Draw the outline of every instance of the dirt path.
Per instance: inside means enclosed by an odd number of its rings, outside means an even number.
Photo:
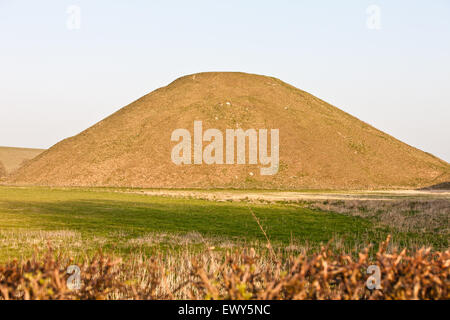
[[[441,192],[409,190],[381,191],[375,191],[327,192],[301,192],[279,191],[244,191],[238,190],[234,191],[230,190],[225,191],[217,190],[206,191],[204,190],[144,190],[133,192],[154,196],[163,196],[187,198],[203,199],[219,201],[267,201],[271,202],[282,201],[290,202],[314,200],[383,200],[388,201],[406,199],[421,199],[425,200],[436,199],[445,199],[450,200],[450,191]]]

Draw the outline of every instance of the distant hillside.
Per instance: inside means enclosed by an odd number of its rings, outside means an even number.
[[[13,172],[23,165],[26,162],[32,159],[46,150],[40,149],[23,148],[5,147],[0,147],[0,175],[1,177],[2,168],[3,166],[3,175],[9,174]]]
[[[450,164],[422,151],[405,144],[310,94],[272,77],[241,73],[201,73],[180,78],[167,86],[151,92],[76,136],[62,141],[14,173],[9,179],[10,183],[37,185],[161,187],[168,188],[266,188],[289,189],[318,188],[370,189],[375,188],[417,188],[450,181]],[[171,159],[172,148],[178,143],[170,140],[173,130],[186,128],[192,135],[194,120],[202,121],[204,131],[211,128],[219,129],[225,136],[226,129],[279,129],[279,169],[277,174],[269,176],[259,175],[261,165],[193,164],[175,165]],[[203,142],[203,148],[210,143]]]

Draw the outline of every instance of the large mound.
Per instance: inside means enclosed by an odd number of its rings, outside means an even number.
[[[421,187],[448,181],[450,176],[450,165],[446,162],[405,144],[315,97],[275,78],[241,73],[201,73],[180,78],[169,85],[146,95],[76,136],[62,141],[27,164],[10,177],[10,183],[25,184],[79,186],[117,186],[179,188],[208,188],[212,187],[296,189],[305,188],[370,188]],[[172,150],[179,142],[171,140],[173,130],[186,128],[190,133],[194,144],[193,121],[202,121],[203,131],[213,128],[219,129],[225,139],[226,129],[270,129],[279,129],[279,168],[275,175],[260,175],[261,164],[248,164],[248,149],[246,164],[205,164],[204,158],[201,164],[186,164],[176,165],[171,158]],[[211,142],[204,141],[203,149]],[[270,155],[270,130],[268,149]],[[225,156],[225,141],[223,147]]]
[[[19,168],[23,165],[28,161],[32,159],[44,151],[43,149],[22,148],[8,147],[0,147],[0,161],[3,165],[5,175],[11,173]]]

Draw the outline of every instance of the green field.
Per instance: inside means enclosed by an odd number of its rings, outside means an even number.
[[[369,219],[310,209],[289,203],[261,204],[242,202],[218,202],[202,200],[149,196],[98,189],[31,188],[0,187],[0,260],[29,256],[35,248],[45,247],[48,242],[54,247],[62,248],[78,254],[95,251],[101,249],[120,254],[127,254],[136,252],[145,253],[188,246],[201,249],[206,245],[218,250],[232,248],[238,246],[263,246],[268,242],[251,211],[256,215],[275,249],[289,247],[293,251],[317,247],[334,239],[333,243],[349,250],[384,240],[388,234],[393,234],[395,242],[403,246],[431,245],[438,249],[446,248],[449,240],[443,235],[400,232],[388,227],[378,225]]]

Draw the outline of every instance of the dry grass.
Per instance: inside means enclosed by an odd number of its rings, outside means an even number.
[[[393,200],[389,201],[371,200],[356,200],[322,201],[308,202],[307,206],[318,209],[340,213],[372,219],[379,222],[384,225],[393,226],[398,230],[412,232],[431,232],[446,235],[450,234],[450,225],[449,221],[450,213],[450,200],[446,199],[433,199],[429,200]]]
[[[285,259],[268,255],[261,256],[253,249],[243,249],[238,252],[222,254],[208,250],[199,255],[186,251],[168,256],[157,255],[147,258],[137,254],[126,261],[99,253],[91,258],[86,257],[79,265],[81,270],[81,290],[69,290],[66,283],[68,276],[66,272],[68,266],[75,263],[73,259],[50,250],[27,261],[22,262],[14,261],[0,265],[0,297],[4,299],[189,299],[450,299],[450,251],[436,252],[423,248],[414,252],[390,250],[387,239],[372,259],[367,248],[361,251],[357,258],[323,247],[319,253],[293,256]],[[378,265],[381,270],[381,289],[371,291],[366,288],[366,270],[369,265]]]
[[[285,244],[279,243],[272,244],[268,241],[242,241],[225,237],[206,237],[197,232],[190,232],[183,234],[160,232],[153,232],[137,237],[130,237],[128,233],[123,231],[114,232],[105,237],[96,235],[84,236],[79,231],[63,230],[47,231],[39,230],[13,229],[15,230],[0,230],[0,264],[15,259],[23,261],[29,259],[36,250],[41,251],[49,246],[63,256],[69,256],[76,260],[84,259],[87,255],[91,255],[101,250],[107,254],[127,259],[147,256],[161,253],[170,260],[174,260],[174,265],[185,262],[190,264],[190,258],[198,254],[206,251],[210,254],[218,257],[229,251],[235,251],[241,248],[254,248],[260,255],[268,258],[279,257],[285,258],[292,255],[312,255],[319,251],[324,244],[292,237],[289,243]],[[347,254],[356,257],[358,253],[368,247],[372,247],[370,253],[373,257],[377,249],[372,246],[372,240],[363,235],[351,242],[337,234],[327,244],[334,251]],[[389,252],[406,248],[411,251],[415,251],[425,246],[439,251],[442,247],[437,248],[433,243],[422,238],[398,238],[395,234],[389,243]],[[375,234],[376,238],[382,238],[384,234]],[[189,261],[185,261],[187,255]]]

